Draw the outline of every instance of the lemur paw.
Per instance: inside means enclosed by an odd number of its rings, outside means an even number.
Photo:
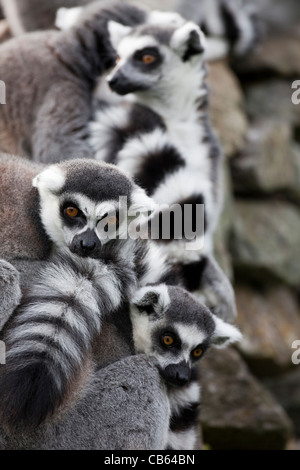
[[[8,262],[4,260],[0,260],[0,332],[4,325],[14,311],[17,306],[20,302],[21,296],[20,279],[19,272]]]

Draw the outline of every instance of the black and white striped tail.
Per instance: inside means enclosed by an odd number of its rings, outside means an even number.
[[[120,278],[121,273],[114,270],[114,265],[110,268],[98,260],[84,259],[72,259],[60,257],[53,263],[49,263],[40,275],[39,280],[24,299],[22,304],[17,310],[12,324],[5,337],[7,351],[6,366],[0,366],[0,391],[1,401],[0,410],[3,420],[11,426],[23,427],[27,428],[37,426],[54,413],[71,391],[78,376],[89,356],[93,340],[100,330],[102,316],[117,308],[123,300],[122,295],[124,287]],[[130,283],[130,272],[127,281]],[[125,278],[128,273],[123,273]]]

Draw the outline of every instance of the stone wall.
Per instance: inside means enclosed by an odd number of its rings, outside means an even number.
[[[292,343],[300,337],[300,196],[300,105],[294,105],[291,101],[293,80],[300,79],[300,19],[288,31],[269,28],[268,33],[250,57],[234,65],[227,62],[211,64],[209,68],[212,119],[226,154],[225,167],[225,204],[216,240],[216,253],[223,267],[231,277],[235,288],[238,313],[237,322],[245,337],[239,347],[225,352],[212,352],[209,357],[203,359],[203,401],[202,414],[203,442],[213,448],[256,449],[273,449],[294,448],[296,439],[300,434],[300,365],[292,364]]]

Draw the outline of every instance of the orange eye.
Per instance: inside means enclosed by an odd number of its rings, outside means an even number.
[[[145,54],[144,56],[143,54],[142,60],[144,64],[149,64],[153,63],[156,59],[156,57],[150,54]]]
[[[173,337],[169,335],[165,335],[164,337],[163,335],[163,342],[166,346],[170,346],[174,343],[174,339]]]
[[[117,64],[121,59],[120,56],[117,56],[116,61]]]
[[[201,348],[197,348],[193,350],[192,354],[194,358],[198,358],[201,357],[202,353],[203,355],[203,350]]]
[[[75,207],[70,206],[65,209],[65,213],[68,217],[73,218],[77,217],[79,213],[79,210]]]
[[[113,215],[109,216],[107,216],[105,220],[106,224],[112,226],[112,225],[116,225],[118,221],[118,217]]]

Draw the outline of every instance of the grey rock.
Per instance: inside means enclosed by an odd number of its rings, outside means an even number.
[[[252,54],[248,58],[238,65],[238,70],[248,73],[259,73],[266,72],[280,75],[284,77],[288,77],[298,76],[300,73],[300,37],[299,24],[295,24],[289,31],[285,30],[280,35],[279,33],[268,35],[265,39],[259,46],[255,48]]]
[[[299,197],[300,193],[300,151],[297,144],[291,145],[292,137],[291,126],[286,123],[281,123],[275,120],[265,119],[252,125],[248,133],[247,143],[244,150],[237,156],[230,161],[231,169],[235,192],[239,194],[248,194],[257,196],[258,194],[269,195],[275,192],[282,192],[293,197]]]
[[[264,380],[264,384],[271,392],[275,396],[278,401],[283,407],[291,419],[294,425],[296,435],[300,437],[300,366],[298,365],[294,370],[280,377]]]
[[[290,125],[297,128],[300,124],[300,105],[293,104],[292,100],[292,96],[295,90],[292,87],[293,79],[285,80],[278,78],[272,78],[272,79],[260,81],[253,81],[245,87],[245,103],[247,114],[252,122],[257,121],[262,121],[263,119],[276,121],[285,125],[289,124]]]
[[[244,108],[244,97],[238,79],[225,62],[220,61],[209,64],[207,81],[210,88],[210,108],[212,123],[218,137],[223,147],[225,155],[229,157],[235,154],[243,148],[248,127],[248,120]]]
[[[292,423],[282,408],[264,386],[252,375],[239,355],[234,349],[229,348],[225,350],[211,352],[202,362],[202,385],[203,395],[201,420],[204,444],[208,444],[213,449],[257,450],[264,449],[284,449],[291,436],[292,430]]]
[[[237,278],[263,280],[278,279],[291,286],[298,287],[300,282],[300,210],[291,203],[274,200],[259,201],[251,200],[236,200],[234,206],[234,215],[233,230],[231,240],[231,252]]]
[[[278,284],[257,288],[244,284],[235,285],[235,293],[238,312],[237,323],[244,336],[243,341],[239,343],[238,348],[251,370],[256,376],[265,377],[274,375],[278,375],[293,367],[291,358],[292,352],[291,346],[294,341],[300,338],[300,308],[296,294],[290,289],[282,285]]]
[[[223,168],[223,205],[219,221],[214,238],[214,250],[217,261],[230,280],[233,281],[233,270],[231,258],[229,251],[229,241],[233,220],[233,193],[232,182],[227,160],[225,160]]]

